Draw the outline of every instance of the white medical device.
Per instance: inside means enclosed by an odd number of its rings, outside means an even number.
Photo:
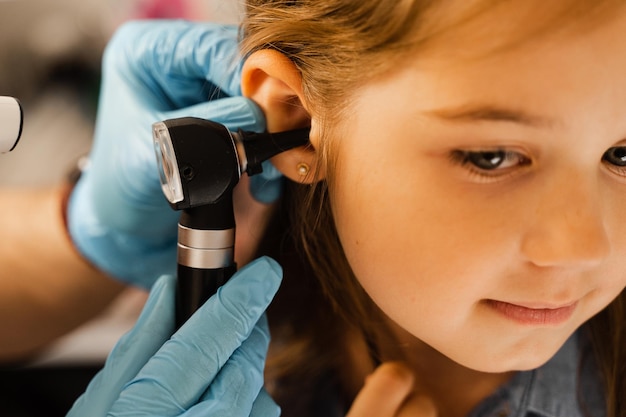
[[[0,153],[5,153],[14,149],[18,142],[22,132],[23,120],[23,112],[20,104],[18,100],[12,97],[4,96],[0,96]]]

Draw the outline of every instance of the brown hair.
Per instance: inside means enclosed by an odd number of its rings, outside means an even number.
[[[622,0],[564,0],[557,2],[494,0],[458,1],[438,0],[247,0],[246,16],[242,24],[242,48],[245,55],[264,47],[279,50],[292,60],[301,73],[305,99],[311,112],[321,123],[321,161],[328,175],[326,180],[304,190],[294,185],[285,209],[293,216],[290,225],[298,226],[300,245],[306,255],[306,263],[294,264],[296,257],[270,253],[280,259],[285,267],[285,283],[273,307],[274,336],[285,337],[289,342],[272,348],[272,358],[268,364],[268,377],[278,384],[275,394],[287,414],[308,415],[312,402],[305,399],[305,393],[313,393],[321,384],[305,385],[313,380],[321,381],[341,369],[341,357],[348,354],[345,349],[345,335],[355,328],[372,344],[385,338],[380,329],[380,312],[358,284],[343,253],[334,225],[328,190],[333,184],[332,144],[341,120],[349,116],[350,99],[360,85],[398,66],[402,51],[420,52],[459,28],[474,23],[491,10],[513,5],[527,8],[516,14],[517,22],[507,21],[506,43],[490,45],[491,51],[500,47],[510,47],[533,36],[565,29],[569,24],[592,25],[624,4]],[[588,324],[594,347],[605,378],[609,417],[626,417],[626,327],[623,308],[625,296],[623,292],[618,298]],[[287,239],[279,242],[283,249],[290,246]],[[292,401],[295,397],[301,400],[298,408]],[[494,33],[481,34],[493,38]]]

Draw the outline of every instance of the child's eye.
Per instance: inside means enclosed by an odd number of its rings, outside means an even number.
[[[512,151],[500,149],[494,149],[495,150],[474,151],[456,150],[452,152],[451,156],[453,161],[468,169],[473,174],[488,178],[497,177],[504,174],[517,167],[530,164],[530,159],[520,153]]]
[[[606,151],[602,157],[602,161],[610,165],[608,168],[612,171],[619,175],[626,176],[626,146],[619,146],[610,148]]]
[[[479,169],[488,170],[507,168],[518,163],[518,155],[508,152],[500,150],[494,151],[472,152],[465,153],[466,163],[470,163],[474,165]]]

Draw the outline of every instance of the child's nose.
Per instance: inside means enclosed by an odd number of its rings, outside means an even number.
[[[539,199],[534,216],[521,242],[521,251],[531,263],[543,267],[592,267],[604,262],[611,250],[603,207],[607,202],[603,201],[603,192],[598,181],[586,178],[581,175],[565,175],[560,179],[546,184]]]

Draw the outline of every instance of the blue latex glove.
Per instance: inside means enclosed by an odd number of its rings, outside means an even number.
[[[270,258],[260,258],[240,270],[173,335],[175,318],[175,280],[170,276],[162,276],[154,286],[140,317],[133,329],[120,340],[109,356],[104,367],[90,383],[85,393],[78,399],[67,417],[178,416],[233,417],[238,416],[270,417],[280,415],[280,409],[263,388],[263,369],[269,341],[269,333],[264,312],[278,289],[282,274],[280,266]]]
[[[234,130],[264,131],[265,121],[262,112],[253,102],[240,96],[241,59],[238,54],[237,28],[233,26],[189,22],[180,20],[168,21],[151,20],[126,23],[115,34],[104,52],[101,95],[98,110],[94,142],[88,167],[71,195],[68,208],[68,227],[75,246],[94,265],[120,280],[148,288],[160,274],[175,274],[177,221],[180,214],[169,207],[161,189],[151,131],[152,123],[165,119],[186,116],[201,117],[219,122]],[[269,162],[263,172],[253,182],[252,196],[263,202],[270,202],[280,195],[281,177]]]

